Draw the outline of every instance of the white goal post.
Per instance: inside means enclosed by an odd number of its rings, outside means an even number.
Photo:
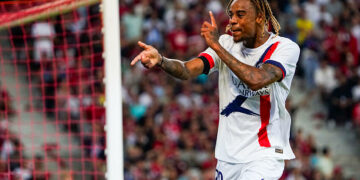
[[[123,164],[123,152],[122,107],[121,85],[120,50],[120,28],[119,5],[117,0],[103,0],[101,9],[102,9],[103,16],[104,50],[105,68],[106,98],[106,129],[107,147],[106,151],[107,159],[107,172],[106,177],[110,180],[120,180],[124,179],[123,173],[124,169]]]

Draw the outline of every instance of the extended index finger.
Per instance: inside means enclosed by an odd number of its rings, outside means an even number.
[[[151,46],[144,43],[140,41],[138,43],[139,46],[146,50],[151,48]]]
[[[212,26],[217,27],[217,25],[214,17],[212,11],[209,11],[210,16],[211,20],[211,22]]]

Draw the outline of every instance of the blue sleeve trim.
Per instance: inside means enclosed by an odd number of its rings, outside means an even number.
[[[266,64],[270,64],[274,65],[278,67],[282,70],[283,76],[278,82],[281,82],[286,76],[286,71],[283,65],[280,63],[276,61],[272,60],[268,60],[264,63]]]

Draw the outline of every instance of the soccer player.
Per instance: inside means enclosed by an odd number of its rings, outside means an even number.
[[[201,29],[201,34],[209,47],[197,57],[185,62],[164,57],[153,47],[140,42],[137,44],[145,50],[132,60],[131,65],[139,61],[147,68],[158,66],[166,72],[175,77],[185,80],[203,73],[207,74],[215,71],[219,71],[219,94],[220,118],[215,152],[215,156],[218,160],[215,175],[217,179],[258,180],[279,179],[283,172],[285,159],[291,159],[295,157],[290,147],[289,140],[291,118],[285,107],[285,102],[290,90],[291,82],[293,78],[299,56],[300,50],[297,44],[288,39],[278,35],[280,27],[272,12],[267,0],[231,0],[226,8],[230,19],[228,27],[231,31],[232,36],[226,34],[219,36],[215,19],[210,11],[211,22],[204,22]],[[268,32],[270,24],[276,33]]]

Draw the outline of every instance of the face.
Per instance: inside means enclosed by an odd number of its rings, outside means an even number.
[[[256,31],[257,23],[258,25],[260,19],[257,16],[256,10],[254,6],[251,2],[250,0],[235,0],[231,5],[228,13],[229,13],[231,29],[232,34],[235,42],[245,41],[248,39],[253,39],[256,35]]]

